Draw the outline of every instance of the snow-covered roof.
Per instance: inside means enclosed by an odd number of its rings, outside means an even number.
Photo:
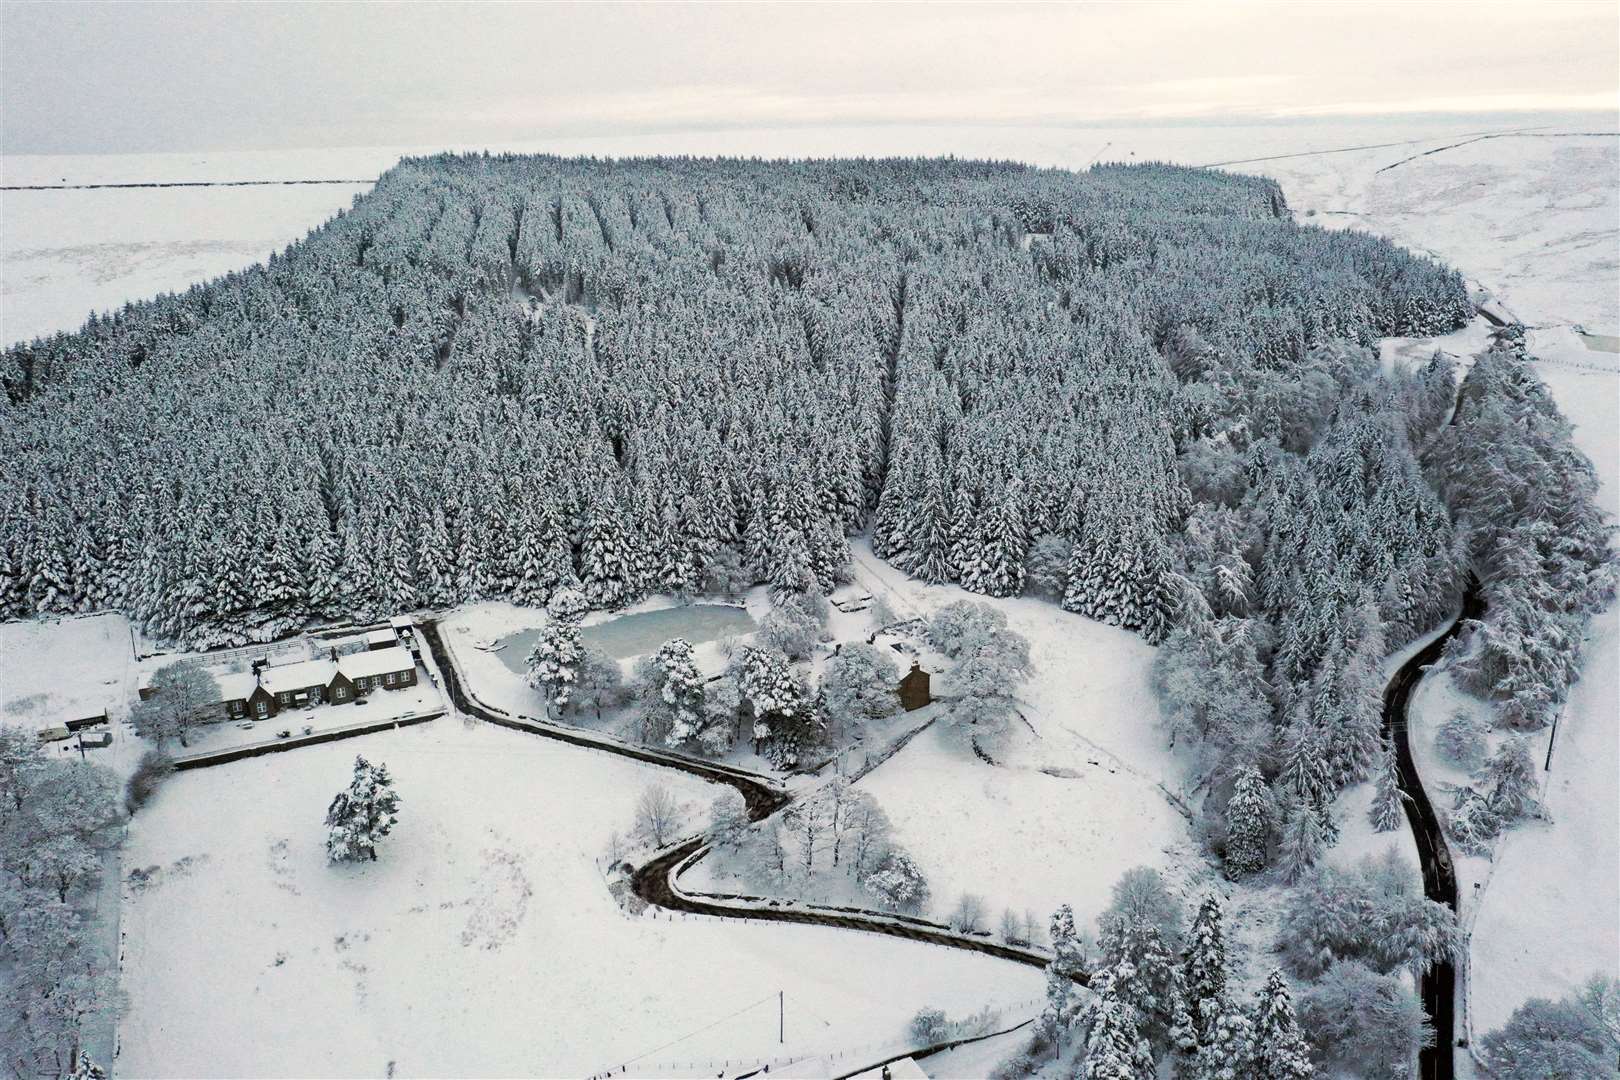
[[[337,668],[332,661],[323,659],[305,661],[289,665],[265,667],[262,672],[262,682],[268,692],[278,693],[300,690],[313,686],[325,686],[330,683]]]
[[[385,645],[392,644],[398,641],[398,634],[394,628],[385,628],[372,631],[364,635],[368,645]]]
[[[928,1075],[912,1057],[906,1057],[887,1064],[889,1076],[894,1080],[927,1080]],[[881,1066],[856,1075],[855,1080],[877,1080],[884,1074]]]
[[[337,669],[351,679],[409,670],[413,668],[415,662],[411,653],[402,647],[396,647],[352,654],[340,657]]]
[[[251,672],[229,672],[227,673],[214,673],[214,679],[219,690],[221,701],[244,700],[251,695],[258,681]]]
[[[415,624],[413,617],[408,615],[393,616],[390,620],[390,626],[396,631],[404,630],[413,628]]]

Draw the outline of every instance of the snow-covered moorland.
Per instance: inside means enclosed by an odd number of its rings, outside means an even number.
[[[125,859],[138,873],[126,883],[124,982],[133,1003],[122,1025],[120,1072],[132,1075],[582,1075],[629,1063],[631,1075],[681,1071],[688,1063],[801,1055],[896,1040],[917,1008],[934,1004],[955,1015],[1039,997],[1040,976],[1027,968],[931,946],[818,927],[641,917],[619,910],[600,869],[610,832],[627,830],[636,796],[647,783],[662,783],[683,803],[704,804],[711,786],[595,752],[447,718],[426,726],[178,775],[133,823]],[[332,796],[346,784],[355,753],[387,765],[401,799],[400,819],[373,864],[328,865],[321,819]],[[786,994],[787,1041],[778,1043],[776,993]]]

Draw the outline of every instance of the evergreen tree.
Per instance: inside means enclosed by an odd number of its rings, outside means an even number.
[[[1222,924],[1222,910],[1218,900],[1212,893],[1202,901],[1189,934],[1183,972],[1183,983],[1196,1037],[1201,1047],[1210,1043],[1213,1023],[1227,1005],[1227,961]]]
[[[1503,822],[1508,823],[1540,813],[1536,767],[1526,739],[1520,735],[1503,741],[1481,770],[1478,778],[1489,806]]]
[[[943,482],[937,478],[928,487],[927,498],[917,509],[908,532],[911,540],[903,563],[909,572],[921,580],[931,583],[946,583],[956,579],[957,573],[953,558],[951,508]],[[964,513],[971,504],[964,498],[958,504]]]
[[[1258,992],[1252,1021],[1253,1037],[1253,1059],[1251,1076],[1256,1080],[1307,1080],[1316,1074],[1309,1057],[1306,1043],[1298,1025],[1287,986],[1280,971],[1274,970]]]
[[[1200,1036],[1191,1067],[1191,1080],[1253,1080],[1257,1075],[1254,1062],[1254,1035],[1249,1016],[1223,992],[1219,997],[1204,999],[1204,1033]]]
[[[1072,908],[1063,904],[1051,917],[1049,930],[1052,958],[1046,968],[1046,1006],[1042,1014],[1041,1023],[1054,1040],[1061,1045],[1063,1037],[1073,1023],[1080,1000],[1076,978],[1084,975],[1084,956],[1077,934]]]
[[[1139,1032],[1137,1010],[1125,998],[1135,973],[1130,965],[1125,963],[1098,972],[1093,987],[1099,998],[1094,1008],[1081,1075],[1086,1080],[1153,1080],[1156,1074],[1153,1057],[1148,1042]]]
[[[811,563],[811,558],[803,535],[795,529],[779,536],[772,548],[770,574],[772,600],[779,604],[792,597],[801,596],[817,586]]]
[[[662,672],[661,700],[670,713],[667,741],[671,747],[683,747],[699,738],[704,721],[704,680],[694,661],[691,643],[678,638],[667,642],[660,648],[656,658]]]
[[[372,765],[362,756],[356,756],[351,786],[335,796],[327,811],[326,822],[328,829],[326,845],[329,859],[334,862],[377,860],[377,843],[389,834],[396,823],[400,802],[385,765]]]
[[[1267,865],[1273,825],[1272,802],[1259,768],[1252,765],[1240,772],[1226,808],[1227,826],[1227,842],[1224,862],[1227,876],[1234,879],[1257,872]]]
[[[639,565],[640,551],[623,521],[621,512],[611,497],[603,495],[593,499],[587,514],[579,562],[579,577],[586,597],[593,607],[613,609],[634,601],[642,595],[642,580]]]
[[[1282,838],[1279,862],[1284,879],[1291,883],[1299,881],[1317,863],[1326,846],[1326,841],[1317,811],[1306,802],[1297,802],[1289,813]]]
[[[1019,595],[1023,590],[1025,557],[1029,542],[1024,523],[1021,486],[1015,482],[1011,484],[991,512],[985,516],[978,534],[975,554],[960,566],[960,577],[964,589],[999,597]]]
[[[1186,1051],[1194,1047],[1193,1022],[1187,1008],[1180,970],[1159,926],[1142,917],[1105,917],[1100,946],[1104,959],[1116,969],[1128,968],[1132,975],[1115,988],[1119,998],[1133,1006],[1142,1036],[1154,1044]]]
[[[1386,740],[1380,747],[1378,759],[1374,765],[1375,792],[1369,811],[1369,820],[1377,832],[1386,832],[1398,829],[1402,825],[1404,794],[1400,789],[1396,757],[1393,746]]]

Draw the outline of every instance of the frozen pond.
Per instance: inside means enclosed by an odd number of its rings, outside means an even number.
[[[698,604],[624,615],[581,629],[581,640],[586,647],[596,647],[621,660],[654,652],[669,639],[680,637],[696,645],[715,640],[727,635],[739,635],[752,632],[756,626],[753,617],[742,607],[716,604]],[[526,659],[540,633],[539,627],[522,631],[502,639],[499,655],[508,668],[521,675],[526,671]]]

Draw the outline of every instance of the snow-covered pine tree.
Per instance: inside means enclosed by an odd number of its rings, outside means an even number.
[[[770,560],[770,590],[773,601],[781,603],[791,597],[799,597],[817,586],[805,537],[795,529],[777,536],[772,546]]]
[[[923,581],[938,584],[955,580],[956,572],[952,555],[952,518],[950,500],[943,481],[937,477],[927,486],[927,498],[915,509],[908,532],[910,539],[906,556],[906,567],[909,573]],[[959,507],[967,507],[967,501],[959,500]]]
[[[1257,872],[1267,866],[1274,816],[1272,800],[1259,767],[1250,764],[1240,772],[1226,807],[1227,839],[1224,863],[1227,876],[1234,879]]]
[[[1490,855],[1495,839],[1502,833],[1504,825],[1501,816],[1492,808],[1490,800],[1470,786],[1463,786],[1456,792],[1453,808],[1446,818],[1448,832],[1461,850],[1472,855]]]
[[[1051,915],[1049,930],[1052,958],[1046,968],[1046,1004],[1040,1023],[1059,1046],[1074,1020],[1080,999],[1076,978],[1084,975],[1084,958],[1071,907],[1065,903]]]
[[[1248,1014],[1223,991],[1219,997],[1204,999],[1204,1031],[1200,1038],[1191,1064],[1189,1080],[1253,1080],[1256,1075],[1253,1056],[1254,1033]]]
[[[1127,962],[1097,972],[1092,988],[1099,997],[1092,1011],[1092,1022],[1080,1076],[1087,1080],[1154,1080],[1156,1070],[1148,1040],[1139,1033],[1137,1009],[1125,999],[1135,972]]]
[[[945,580],[964,582],[975,573],[981,550],[981,500],[978,489],[973,486],[964,486],[954,493],[954,508],[950,518],[948,552],[944,566]]]
[[[1255,1080],[1310,1080],[1315,1074],[1304,1037],[1299,1028],[1286,983],[1280,971],[1274,969],[1258,992],[1252,1018],[1253,1040],[1253,1057],[1250,1076]]]
[[[667,743],[672,747],[684,747],[700,738],[705,718],[704,699],[704,678],[697,668],[690,643],[684,639],[676,638],[665,643],[658,652],[657,659],[663,671],[662,699],[671,714]]]
[[[356,756],[350,787],[333,798],[326,817],[327,833],[326,847],[329,859],[334,862],[377,860],[377,844],[389,834],[397,822],[400,800],[385,765],[372,765],[362,756]]]
[[[1383,740],[1373,767],[1375,790],[1369,810],[1369,821],[1377,832],[1388,832],[1400,828],[1404,818],[1403,807],[1405,796],[1399,786],[1399,777],[1394,746],[1387,740]]]
[[[1189,933],[1183,971],[1183,986],[1196,1037],[1201,1047],[1208,1043],[1215,1017],[1227,1003],[1227,961],[1222,924],[1222,908],[1213,892],[1202,901]]]
[[[1485,759],[1488,725],[1467,709],[1456,709],[1442,722],[1435,736],[1435,747],[1452,762],[1472,771],[1477,769]]]
[[[1116,969],[1129,968],[1133,974],[1116,987],[1117,994],[1135,1009],[1141,1034],[1155,1045],[1186,1051],[1194,1046],[1193,1024],[1187,1008],[1181,972],[1159,926],[1144,917],[1104,917],[1099,944],[1104,960]]]
[[[1541,813],[1535,764],[1525,736],[1513,736],[1503,741],[1487,761],[1478,776],[1484,796],[1499,819],[1506,824]]]
[[[1022,485],[1014,480],[990,512],[984,515],[977,538],[976,555],[961,567],[961,582],[967,590],[998,597],[1014,596],[1022,593],[1025,567],[1024,563],[1029,541],[1025,528],[1022,500]]]
[[[1298,882],[1314,867],[1327,845],[1318,811],[1306,801],[1296,799],[1290,811],[1284,828],[1279,855],[1279,863],[1284,879],[1291,883]]]
[[[639,568],[640,552],[633,536],[627,528],[616,500],[609,494],[598,494],[588,507],[579,559],[579,575],[585,595],[593,607],[613,609],[634,601],[644,594]]]
[[[754,714],[753,736],[757,751],[766,754],[779,768],[796,764],[801,749],[816,736],[817,719],[800,683],[794,676],[786,656],[777,650],[745,646],[740,657],[737,680],[741,698],[749,704]]]
[[[578,625],[574,622],[554,620],[543,627],[527,659],[527,677],[529,684],[546,695],[548,712],[553,706],[560,709],[568,704],[583,652]]]
[[[1317,814],[1319,831],[1324,842],[1331,844],[1336,838],[1337,830],[1331,816],[1331,804],[1336,791],[1331,765],[1327,757],[1326,735],[1309,716],[1308,708],[1302,703],[1295,720],[1286,734],[1286,751],[1280,780],[1285,787],[1289,798],[1312,809]]]

